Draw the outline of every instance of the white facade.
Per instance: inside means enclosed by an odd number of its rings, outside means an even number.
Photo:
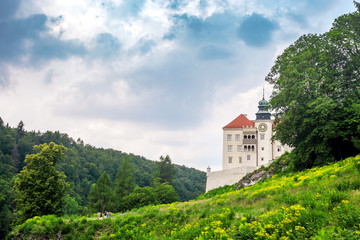
[[[271,139],[273,135],[273,122],[270,117],[271,115],[266,108],[268,102],[263,99],[259,103],[259,110],[256,116],[256,120],[249,120],[245,115],[241,114],[235,119],[223,128],[223,148],[222,171],[211,172],[208,168],[207,177],[207,182],[206,191],[225,185],[231,185],[237,182],[248,173],[262,166],[266,166],[287,151],[292,151],[289,147],[283,145],[278,141],[272,141]]]

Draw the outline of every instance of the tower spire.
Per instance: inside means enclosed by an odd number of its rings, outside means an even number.
[[[264,84],[263,86],[263,99],[261,100],[265,100],[264,95]]]

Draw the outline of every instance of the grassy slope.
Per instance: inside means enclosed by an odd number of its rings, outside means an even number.
[[[249,187],[244,188],[207,199],[167,205],[149,206],[123,214],[114,214],[111,219],[98,220],[94,218],[77,217],[67,218],[57,218],[53,216],[36,217],[15,228],[9,237],[18,239],[41,238],[83,239],[211,239],[327,239],[360,239],[360,155],[334,164],[297,173],[292,173],[281,176],[277,175]]]

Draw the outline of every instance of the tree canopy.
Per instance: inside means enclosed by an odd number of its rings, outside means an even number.
[[[55,164],[63,158],[66,147],[52,143],[33,146],[39,153],[27,155],[25,161],[27,165],[23,169],[17,176],[15,182],[15,189],[17,193],[16,201],[17,205],[17,209],[22,217],[22,220],[36,216],[46,215],[50,214],[61,215],[63,211],[64,197],[68,185],[65,181],[65,174],[58,172],[55,168]]]
[[[115,199],[114,194],[112,188],[112,184],[109,175],[105,172],[104,172],[97,182],[96,184],[92,185],[89,197],[90,205],[90,210],[94,212],[101,211],[101,212],[108,211],[114,211],[115,209]]]
[[[277,59],[266,79],[273,87],[273,92],[270,101],[270,108],[275,111],[276,132],[274,138],[278,139],[284,144],[294,147],[295,165],[297,169],[309,168],[345,158],[359,153],[360,125],[360,20],[359,11],[341,16],[335,20],[330,31],[320,35],[309,34],[301,37],[284,51]]]
[[[173,179],[174,181],[176,171],[174,166],[171,161],[171,159],[169,156],[169,155],[164,156],[166,157],[160,156],[160,161],[158,164],[158,168],[154,178],[159,178],[160,183],[164,183],[173,184]]]

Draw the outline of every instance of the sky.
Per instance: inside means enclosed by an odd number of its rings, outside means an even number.
[[[27,131],[60,131],[95,147],[110,148],[156,160],[162,155],[169,155],[173,163],[205,171],[208,165],[214,170],[221,170],[222,152],[222,128],[243,112],[253,121],[264,90],[266,99],[270,99],[272,88],[264,80],[279,55],[300,36],[310,33],[321,34],[329,30],[335,17],[355,11],[353,0],[104,0],[0,0],[0,118],[14,128],[22,120]]]

